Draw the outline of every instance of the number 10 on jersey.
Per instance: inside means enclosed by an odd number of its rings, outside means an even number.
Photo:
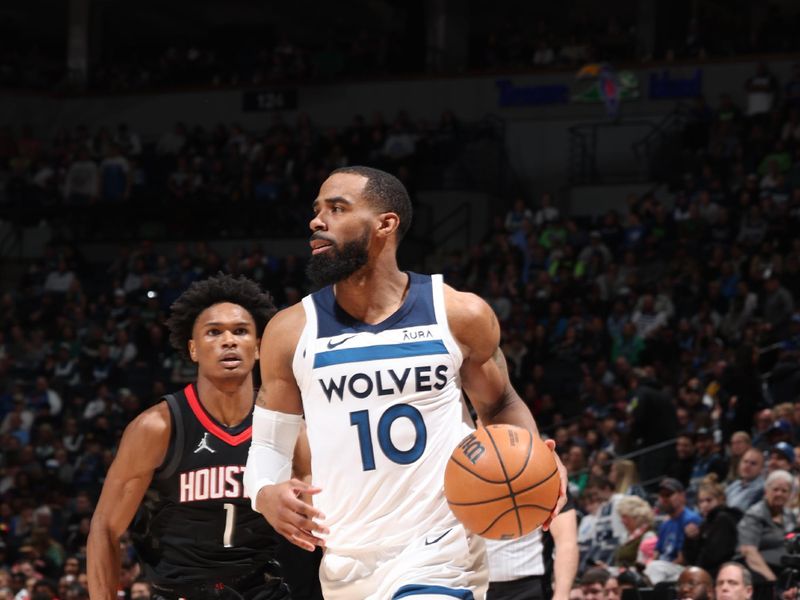
[[[411,464],[420,458],[424,452],[427,441],[427,432],[422,415],[415,407],[407,404],[398,404],[390,407],[379,417],[377,424],[377,438],[381,450],[386,457],[393,462],[403,465]],[[350,425],[357,427],[363,471],[370,471],[376,469],[374,451],[371,432],[370,410],[361,410],[350,413]],[[394,444],[391,438],[392,425],[400,418],[408,419],[414,428],[415,436],[413,445],[408,450],[400,450]]]

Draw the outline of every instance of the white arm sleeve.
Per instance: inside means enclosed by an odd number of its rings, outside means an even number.
[[[262,487],[290,479],[292,460],[295,446],[302,422],[302,415],[297,415],[269,410],[255,405],[253,416],[252,439],[243,479],[245,491],[250,498],[252,508],[256,512],[256,497]]]

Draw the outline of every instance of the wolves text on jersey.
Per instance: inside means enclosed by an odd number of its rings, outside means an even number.
[[[429,365],[406,368],[399,372],[393,369],[377,370],[371,373],[356,373],[348,375],[342,375],[337,378],[317,379],[329,402],[335,394],[343,402],[346,392],[357,399],[363,399],[375,394],[379,396],[402,394],[407,385],[413,384],[416,392],[436,390],[441,390],[447,384],[447,365],[441,364],[434,367]]]
[[[202,468],[180,473],[180,502],[182,503],[227,498],[242,498],[247,497],[242,482],[242,477],[245,467],[236,465],[222,465]]]

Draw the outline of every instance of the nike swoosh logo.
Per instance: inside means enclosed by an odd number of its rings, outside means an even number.
[[[340,345],[352,338],[357,334],[353,334],[342,339],[335,343],[331,340],[328,341],[327,346],[328,349],[332,349],[335,348]]]
[[[452,531],[452,528],[446,531],[439,536],[432,540],[428,540],[427,536],[426,538],[425,543],[426,546],[434,544],[441,540],[444,537],[451,531]]]

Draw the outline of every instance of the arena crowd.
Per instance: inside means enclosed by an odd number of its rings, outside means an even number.
[[[766,71],[755,73],[742,108],[725,96],[712,106],[698,97],[683,133],[685,151],[674,165],[673,197],[629,197],[623,211],[611,211],[592,221],[563,213],[552,196],[508,198],[484,240],[470,248],[436,257],[447,282],[487,299],[503,327],[503,345],[515,387],[532,410],[543,433],[554,438],[570,474],[570,487],[580,506],[581,574],[595,567],[646,585],[671,585],[686,565],[699,565],[713,575],[728,560],[739,560],[753,572],[759,593],[770,594],[788,553],[783,539],[800,517],[800,312],[800,241],[794,233],[800,223],[800,69],[791,81],[780,83]],[[302,256],[272,257],[256,244],[223,256],[206,242],[176,243],[161,252],[150,240],[124,243],[103,262],[85,260],[79,239],[91,239],[93,223],[73,239],[62,234],[0,300],[0,598],[85,598],[85,545],[92,509],[122,431],[131,418],[166,393],[194,379],[194,368],[170,348],[163,324],[171,304],[190,283],[220,271],[246,275],[271,292],[282,307],[296,302],[308,289]],[[0,136],[0,163],[7,172],[6,209],[35,190],[42,205],[87,208],[104,203],[146,202],[153,190],[187,206],[202,196],[218,204],[247,197],[275,219],[271,229],[302,233],[309,204],[322,177],[335,167],[362,161],[395,170],[411,184],[424,152],[444,152],[457,136],[458,122],[450,113],[425,136],[402,114],[390,125],[355,119],[352,126],[323,133],[302,119],[294,128],[278,124],[262,137],[225,125],[211,132],[178,125],[155,143],[152,163],[142,159],[142,141],[129,129],[66,132],[51,141],[7,127]],[[131,598],[148,598],[130,548],[123,563],[123,582]]]

